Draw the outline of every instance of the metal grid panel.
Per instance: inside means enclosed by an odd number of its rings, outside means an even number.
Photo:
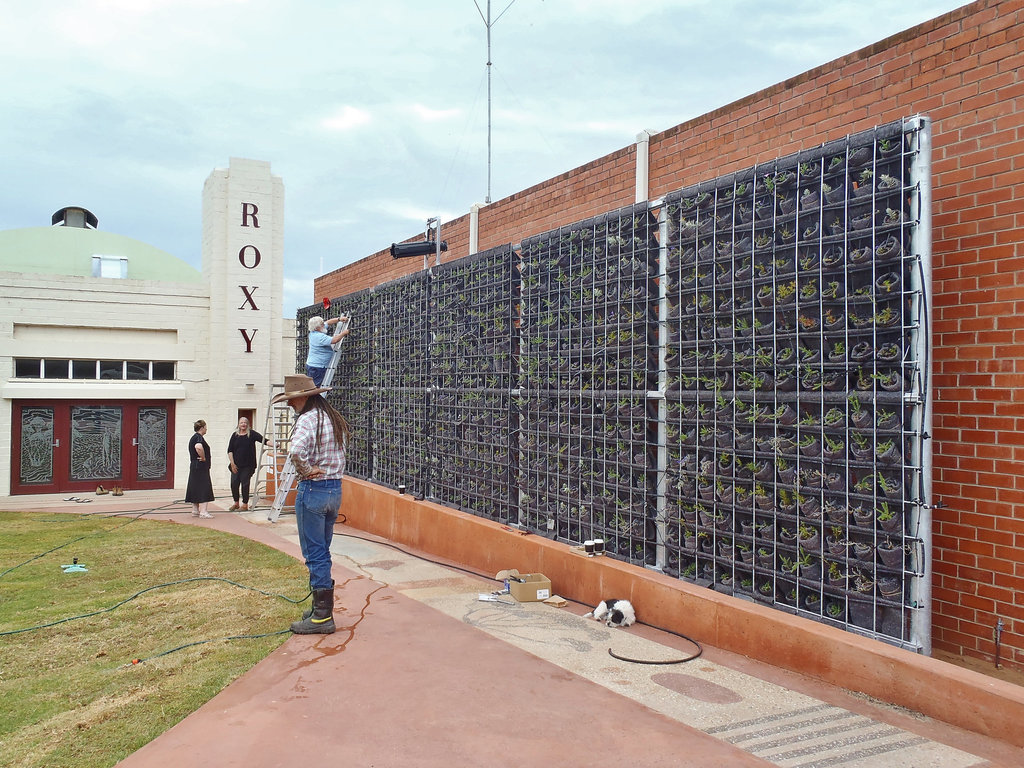
[[[916,526],[923,500],[919,444],[924,368],[919,352],[922,301],[908,285],[922,256],[908,252],[920,188],[912,178],[916,129],[893,124],[672,195],[666,201],[667,398],[666,567],[670,572],[850,628],[887,636],[910,646],[921,641],[910,636],[911,582],[922,575]]]
[[[428,495],[431,439],[431,426],[428,410],[428,390],[430,383],[428,351],[429,334],[428,319],[428,282],[426,273],[421,273],[372,289],[373,317],[372,351],[373,409],[373,480],[392,487],[404,486],[415,495]]]
[[[591,539],[602,538],[609,553],[639,563],[654,564],[653,530],[655,477],[654,437],[647,394],[655,383],[656,306],[653,278],[656,222],[645,206],[635,206],[524,241],[522,251],[521,352],[521,507],[525,526],[575,544]]]
[[[328,400],[347,420],[351,429],[351,434],[346,457],[346,473],[365,480],[372,475],[372,460],[371,441],[374,415],[371,364],[371,335],[370,330],[373,326],[371,294],[368,289],[332,301],[331,314],[344,314],[350,317],[350,332],[342,344],[332,389],[326,396]]]
[[[502,522],[514,522],[519,518],[511,498],[511,479],[518,464],[518,456],[512,451],[511,394],[517,375],[515,307],[518,278],[513,262],[516,256],[508,245],[434,268],[431,283],[430,307],[431,329],[430,361],[434,386],[432,395],[436,467],[431,497],[446,504]]]

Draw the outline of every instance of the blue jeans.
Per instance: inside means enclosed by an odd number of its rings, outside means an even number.
[[[332,588],[331,570],[332,564],[330,547],[333,536],[333,528],[339,512],[342,496],[341,479],[326,480],[304,480],[299,482],[295,500],[295,509],[301,550],[310,575],[310,587],[314,590]]]
[[[327,372],[327,367],[322,368],[314,367],[307,364],[306,367],[306,374],[313,380],[315,387],[320,387]]]

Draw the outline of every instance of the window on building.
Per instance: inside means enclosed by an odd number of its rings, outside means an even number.
[[[16,378],[41,378],[42,374],[42,361],[39,359],[15,359],[15,372],[14,374]]]
[[[155,380],[173,380],[175,377],[175,366],[173,362],[157,361],[152,362],[152,378]]]
[[[169,381],[175,379],[175,363],[171,361],[80,360],[27,358],[15,358],[15,378],[77,379],[82,380],[148,380]]]
[[[97,378],[97,361],[91,360],[72,360],[72,378],[77,379],[93,379]]]
[[[106,278],[126,279],[128,260],[122,257],[101,255],[92,255],[92,276]]]
[[[115,379],[119,380],[124,378],[124,361],[99,360],[99,379]]]
[[[130,380],[148,380],[150,377],[150,366],[149,362],[135,361],[126,361],[126,378]]]
[[[44,359],[43,362],[43,377],[47,379],[65,379],[69,378],[69,360]]]

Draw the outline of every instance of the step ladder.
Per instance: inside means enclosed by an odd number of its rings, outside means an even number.
[[[273,455],[273,467],[275,475],[275,498],[268,512],[267,521],[276,522],[285,506],[287,498],[295,483],[296,471],[294,464],[288,460],[291,438],[294,422],[290,405],[286,403],[272,404],[268,410],[268,421],[274,411],[284,411],[283,415],[278,413],[274,420],[274,426],[288,422],[288,427],[280,443],[275,432]],[[320,387],[331,387],[341,355],[341,347],[346,337],[342,337],[337,343],[332,345],[333,353]],[[338,332],[349,329],[349,318],[343,316],[338,325]],[[283,466],[282,468],[279,456],[283,456]],[[283,450],[277,451],[278,446],[284,446]]]

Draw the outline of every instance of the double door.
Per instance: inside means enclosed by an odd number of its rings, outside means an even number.
[[[119,485],[131,490],[173,487],[174,401],[95,401],[87,403],[21,400],[13,402],[11,494],[32,494],[94,491],[97,485]]]

